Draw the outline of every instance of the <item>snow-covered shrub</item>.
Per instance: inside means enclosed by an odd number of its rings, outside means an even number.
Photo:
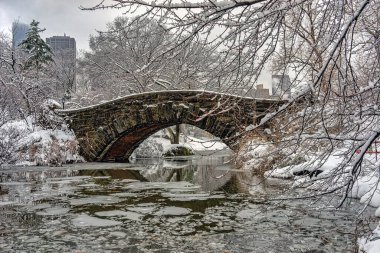
[[[182,156],[189,156],[194,155],[194,152],[187,146],[180,144],[172,144],[170,148],[166,149],[163,155],[165,157]]]
[[[67,130],[39,129],[32,132],[21,138],[18,144],[19,145],[18,158],[18,162],[37,165],[51,165],[56,166],[64,163],[79,162],[84,160],[79,155],[79,148],[78,143],[72,131]]]
[[[242,161],[242,168],[244,169],[251,170],[260,175],[271,168],[274,161],[275,161],[276,157],[281,154],[273,154],[272,151],[274,148],[272,144],[268,144],[262,141],[258,140],[253,137],[246,141],[241,147],[237,155]]]
[[[155,138],[151,137],[142,142],[139,147],[135,149],[136,150],[132,153],[131,157],[136,158],[157,157],[161,157],[163,152],[164,152],[164,146],[162,138]]]
[[[0,164],[12,164],[35,165],[52,165],[57,166],[66,163],[85,161],[79,154],[79,146],[74,134],[64,123],[57,124],[62,119],[56,121],[56,125],[55,129],[42,127],[38,125],[33,117],[28,117],[27,120],[17,120],[8,122],[0,127]]]
[[[47,99],[47,100],[43,102],[39,108],[37,116],[37,121],[36,123],[41,127],[45,129],[56,129],[56,128],[60,129],[60,126],[61,128],[63,122],[62,118],[57,115],[54,111],[56,109],[61,109],[62,107],[58,102],[52,99]]]
[[[12,163],[16,161],[15,155],[17,151],[17,145],[15,145],[27,132],[27,128],[26,124],[22,124],[22,122],[8,122],[0,127],[0,165],[10,163]]]

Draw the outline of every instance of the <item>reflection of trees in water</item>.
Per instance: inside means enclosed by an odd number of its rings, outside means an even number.
[[[248,182],[251,178],[251,174],[248,172],[240,172],[230,171],[230,164],[224,164],[228,159],[228,157],[217,157],[218,161],[213,157],[207,157],[197,160],[173,161],[167,161],[163,160],[152,165],[148,165],[146,170],[141,172],[148,181],[156,182],[163,182],[186,181],[200,185],[202,190],[209,191],[222,190],[229,193],[248,192],[248,188],[247,186]]]
[[[1,184],[0,187],[0,195],[7,194],[8,192],[7,188],[6,190]]]
[[[260,178],[256,176],[250,171],[242,171],[240,172],[232,171],[228,181],[227,183],[218,189],[227,193],[235,194],[238,193],[261,193],[265,192],[265,182],[264,178]]]
[[[16,227],[15,226],[19,227],[30,228],[37,226],[42,223],[42,217],[37,215],[33,212],[22,211],[18,211],[13,208],[10,206],[6,207],[3,207],[0,211],[0,223],[5,222],[12,225],[12,227]],[[1,236],[1,231],[0,234]]]
[[[70,190],[69,184],[58,184],[59,180],[49,180],[56,178],[64,179],[67,177],[72,177],[78,175],[78,171],[68,170],[45,170],[41,171],[27,171],[5,172],[0,175],[1,181],[6,184],[0,186],[0,199],[17,203],[28,204],[38,203],[39,201],[47,196],[51,196],[54,194],[67,194]]]
[[[9,172],[5,172],[0,175],[0,182],[37,182],[44,181],[48,178],[53,178],[70,177],[78,175],[79,172],[75,170],[68,170],[70,169],[62,170],[56,170],[50,169],[52,170],[32,171],[23,171]]]

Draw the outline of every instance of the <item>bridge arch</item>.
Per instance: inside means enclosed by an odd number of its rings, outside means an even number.
[[[214,92],[198,91],[163,91],[157,92],[144,93],[132,95],[94,106],[72,110],[62,110],[57,113],[64,116],[69,125],[74,131],[79,142],[81,153],[87,161],[128,161],[128,157],[139,144],[154,133],[162,129],[178,124],[186,124],[193,125],[218,137],[233,150],[237,150],[239,139],[236,134],[245,129],[248,125],[253,124],[269,110],[280,102],[276,100],[260,100],[229,95]]]

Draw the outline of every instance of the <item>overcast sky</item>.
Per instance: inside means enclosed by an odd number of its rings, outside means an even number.
[[[96,30],[104,30],[107,23],[111,22],[115,17],[123,15],[122,10],[109,10],[83,11],[79,10],[79,6],[90,7],[100,2],[100,0],[0,0],[0,31],[10,33],[12,22],[16,20],[28,24],[34,19],[40,22],[40,27],[47,30],[40,35],[44,38],[56,35],[65,35],[76,38],[77,49],[88,49],[89,34],[96,34]],[[257,83],[263,83],[265,87],[270,87],[271,81],[271,72],[264,70]]]
[[[40,22],[40,27],[47,30],[40,35],[44,38],[56,35],[61,35],[65,34],[76,39],[77,49],[88,49],[88,40],[90,34],[95,34],[97,30],[104,30],[107,23],[111,22],[116,16],[122,15],[122,11],[118,10],[83,11],[79,10],[79,5],[90,6],[99,2],[98,0],[0,0],[0,31],[10,33],[12,23],[15,19],[28,24],[34,19]]]

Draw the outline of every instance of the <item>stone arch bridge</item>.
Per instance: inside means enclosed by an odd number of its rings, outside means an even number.
[[[239,135],[248,126],[255,123],[267,113],[275,109],[282,101],[266,99],[256,99],[205,91],[187,91],[177,90],[175,91],[163,91],[144,93],[131,95],[94,106],[70,110],[59,110],[58,114],[65,117],[66,122],[75,133],[80,145],[80,151],[87,161],[112,161],[125,162],[139,144],[151,135],[159,130],[178,124],[184,123],[196,126],[220,138],[233,150],[238,149]]]

